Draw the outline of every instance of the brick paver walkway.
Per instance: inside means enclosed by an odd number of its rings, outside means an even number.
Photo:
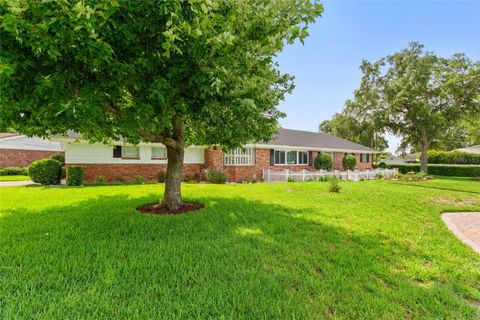
[[[450,230],[460,239],[465,243],[472,247],[476,252],[480,253],[480,212],[450,212],[442,214],[442,218],[445,223]]]

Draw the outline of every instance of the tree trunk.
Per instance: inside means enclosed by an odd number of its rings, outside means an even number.
[[[421,166],[421,171],[426,174],[428,174],[428,151],[429,145],[428,141],[425,140],[421,142],[421,154],[420,158]]]
[[[161,203],[169,209],[174,210],[179,209],[183,204],[181,193],[181,178],[183,170],[184,155],[183,134],[183,125],[178,122],[175,118],[173,124],[173,129],[174,133],[172,138],[164,138],[163,142],[167,149],[167,159],[168,157],[167,171],[165,183],[164,197]]]

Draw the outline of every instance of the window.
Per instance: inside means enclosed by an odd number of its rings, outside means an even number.
[[[114,146],[113,151],[113,158],[121,158],[122,156],[122,147],[120,146]]]
[[[275,150],[274,157],[274,163],[275,165],[280,164],[286,164],[286,156],[285,158],[286,151],[283,151]]]
[[[164,147],[152,147],[151,152],[151,158],[154,159],[163,159],[167,158],[167,149]]]
[[[288,151],[287,154],[287,164],[288,164],[292,165],[297,164],[297,152],[295,151]]]
[[[302,165],[308,165],[309,158],[309,154],[307,151],[281,150],[275,150],[273,156],[274,154],[274,164],[277,165],[295,165],[297,164]]]
[[[305,151],[299,151],[298,154],[298,164],[308,165],[308,157],[309,153]]]
[[[367,154],[360,154],[360,162],[362,163],[366,163],[370,162],[370,158],[369,156],[371,155]]]
[[[139,158],[139,148],[134,146],[122,146],[122,158]]]
[[[251,148],[237,148],[225,154],[224,159],[224,164],[227,165],[253,165],[254,163],[254,156],[253,149]]]

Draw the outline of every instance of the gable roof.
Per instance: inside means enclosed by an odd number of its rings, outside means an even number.
[[[309,149],[315,149],[327,151],[361,152],[370,153],[376,153],[377,151],[366,146],[343,139],[326,133],[305,131],[281,128],[275,135],[273,139],[264,144],[268,146],[289,147],[297,147]]]

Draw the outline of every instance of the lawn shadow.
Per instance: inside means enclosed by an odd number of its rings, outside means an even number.
[[[411,187],[423,188],[428,189],[438,190],[455,192],[464,193],[480,194],[480,191],[468,190],[463,190],[457,189],[450,187],[446,187],[427,185],[421,185],[416,182],[408,182],[392,181],[388,181],[389,183],[406,186]]]
[[[464,314],[473,314],[473,310],[462,296],[452,294],[440,281],[430,282],[408,276],[400,270],[403,259],[424,255],[383,235],[355,234],[350,230],[302,218],[308,210],[248,200],[244,198],[204,197],[187,197],[185,201],[197,201],[206,205],[202,210],[181,215],[169,216],[146,215],[137,211],[135,207],[158,200],[158,194],[132,198],[127,194],[100,196],[68,205],[36,210],[21,208],[6,210],[0,221],[5,251],[1,254],[3,266],[13,267],[2,280],[7,307],[13,308],[19,295],[28,307],[23,312],[43,307],[55,314],[54,307],[68,315],[71,307],[64,301],[73,292],[78,294],[77,302],[81,307],[96,301],[121,309],[117,315],[130,315],[123,302],[128,291],[129,304],[155,311],[157,315],[162,315],[159,305],[172,314],[219,317],[226,308],[235,318],[276,318],[291,315],[302,318],[345,316],[349,318],[390,317],[445,317],[444,310],[463,310]],[[34,285],[49,288],[49,294],[30,288]],[[188,309],[183,308],[179,301],[188,301]],[[153,300],[145,302],[146,291]],[[19,310],[10,309],[12,315]]]

